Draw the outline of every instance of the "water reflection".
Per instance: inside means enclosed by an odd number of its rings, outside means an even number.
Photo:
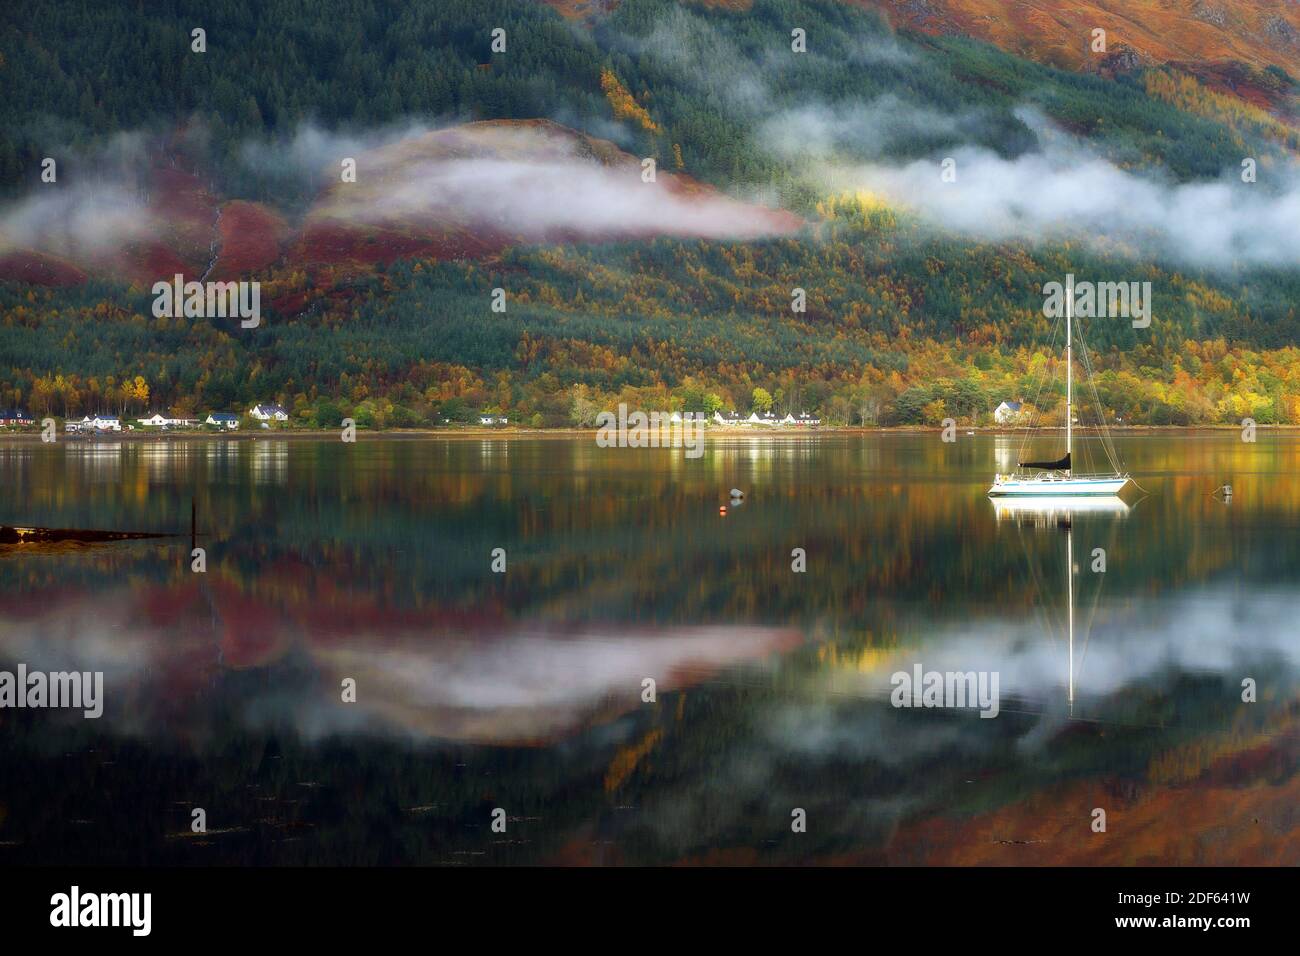
[[[252,443],[251,473],[254,483],[260,485],[284,485],[287,481],[289,455],[288,442],[262,439]]]
[[[247,729],[264,724],[290,727],[305,737],[357,732],[476,743],[539,743],[572,734],[596,719],[609,720],[647,702],[646,678],[654,681],[653,695],[683,690],[726,670],[800,647],[804,637],[792,629],[741,627],[659,628],[520,626],[498,621],[411,615],[394,618],[372,608],[355,608],[351,625],[332,632],[317,627],[308,608],[288,613],[258,594],[236,591],[223,582],[212,588],[197,586],[135,591],[120,589],[67,598],[47,613],[36,607],[0,632],[0,661],[23,661],[33,670],[103,671],[112,695],[99,730],[167,737],[211,716],[200,706],[216,699],[234,710]],[[224,671],[258,669],[274,677],[275,694],[226,695],[218,683]],[[345,706],[340,689],[345,677],[357,682],[356,706]]]
[[[1025,518],[1029,523],[1046,526],[1070,519],[1076,515],[1110,515],[1123,518],[1128,515],[1131,507],[1126,501],[1117,496],[1076,497],[1059,496],[1020,497],[998,497],[988,499],[999,521],[1012,521]]]
[[[78,470],[87,481],[98,483],[116,482],[120,480],[122,471],[122,461],[127,447],[117,442],[111,441],[87,441],[83,442],[68,443],[67,456],[69,467]]]
[[[946,446],[929,435],[711,439],[700,460],[673,450],[598,449],[590,440],[116,442],[75,447],[0,446],[2,520],[50,526],[186,530],[193,499],[209,553],[206,575],[189,571],[188,539],[55,551],[0,545],[0,665],[105,670],[106,714],[98,723],[51,712],[5,712],[0,726],[0,859],[309,862],[531,862],[1300,862],[1300,703],[1294,605],[1300,574],[1300,441],[1274,433],[1251,447],[1230,435],[1122,437],[1122,457],[1152,493],[1141,501],[991,502],[983,494],[1007,438],[979,435]],[[1000,716],[892,708],[890,675],[920,663],[928,670],[999,673]],[[201,846],[164,837],[185,824],[169,814],[201,794],[239,833]],[[485,850],[478,818],[484,804],[526,807],[535,820],[517,841]],[[1076,838],[1100,800],[1142,832],[1111,841]],[[94,818],[131,837],[96,843],[67,820]],[[789,808],[803,806],[818,825],[796,839],[788,833]],[[1228,481],[1236,491],[1230,510],[1206,493]],[[732,487],[746,490],[745,506],[718,515]],[[491,572],[492,549],[507,552],[507,573]],[[343,679],[356,680],[356,704],[340,699]],[[1241,700],[1247,677],[1259,687],[1255,703]],[[807,571],[792,569],[792,549],[805,550]]]

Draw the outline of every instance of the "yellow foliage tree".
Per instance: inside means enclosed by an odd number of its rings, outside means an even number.
[[[643,107],[639,105],[631,94],[622,84],[613,72],[607,68],[602,68],[600,80],[602,88],[613,110],[614,114],[618,119],[634,121],[648,131],[656,133],[661,130]]]

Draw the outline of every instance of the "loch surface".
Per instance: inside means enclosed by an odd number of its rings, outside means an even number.
[[[103,672],[103,716],[70,709],[0,707],[0,863],[490,864],[1300,864],[1300,434],[1261,431],[1253,444],[1234,431],[1121,434],[1116,444],[1139,484],[1119,506],[1014,507],[984,496],[994,473],[1011,470],[1021,436],[920,434],[711,436],[698,460],[672,449],[599,448],[591,437],[489,439],[23,442],[0,444],[0,525],[181,533],[151,540],[0,545],[0,670]],[[895,676],[919,670],[997,678],[997,716],[973,706],[894,706]],[[194,503],[207,571],[191,571],[190,504]],[[1074,616],[1070,643],[1066,556],[1072,548]],[[194,809],[206,812],[206,832],[193,832]]]

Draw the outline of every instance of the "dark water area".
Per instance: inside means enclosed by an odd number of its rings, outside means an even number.
[[[12,443],[0,445],[0,525],[182,533],[181,537],[112,543],[0,544],[0,670],[103,672],[103,716],[88,720],[79,709],[0,709],[0,863],[485,864],[1300,864],[1300,434],[1214,431],[1119,436],[1119,454],[1140,484],[1120,504],[1019,507],[984,496],[992,476],[1017,460],[1020,436],[911,434],[712,437],[698,460],[678,450],[600,448],[590,439]],[[997,677],[996,717],[976,706],[895,707],[893,675],[917,670]],[[190,504],[194,503],[208,570],[190,570]],[[205,811],[206,833],[192,831],[194,809]]]

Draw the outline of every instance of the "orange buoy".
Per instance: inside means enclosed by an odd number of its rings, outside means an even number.
[[[719,514],[723,516],[727,515],[727,509],[725,505],[719,507]]]

